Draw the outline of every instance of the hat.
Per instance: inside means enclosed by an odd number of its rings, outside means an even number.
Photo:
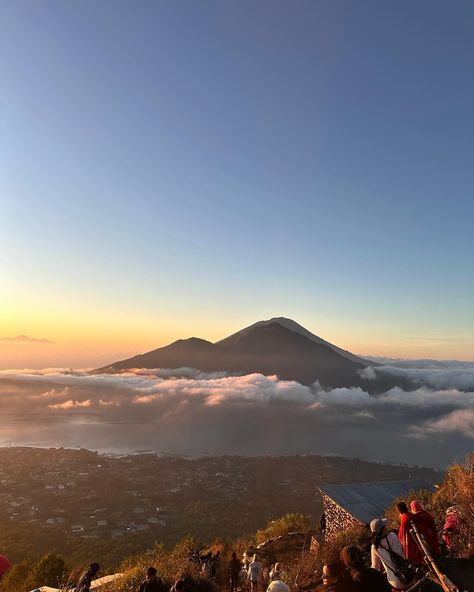
[[[411,502],[410,507],[412,513],[417,513],[423,511],[423,508],[420,502],[416,500],[415,500]]]
[[[373,519],[370,523],[370,529],[372,533],[379,533],[386,525],[388,520],[384,519],[376,518],[377,519]]]

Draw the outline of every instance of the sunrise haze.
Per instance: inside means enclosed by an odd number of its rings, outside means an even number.
[[[359,5],[341,2],[135,3],[118,2],[42,3],[21,0],[3,5],[1,31],[3,107],[1,154],[0,367],[58,366],[95,367],[194,335],[216,341],[258,320],[283,315],[294,319],[321,337],[355,353],[398,357],[473,360],[473,345],[473,103],[474,8],[471,2],[365,2]],[[21,335],[54,343],[13,339]]]

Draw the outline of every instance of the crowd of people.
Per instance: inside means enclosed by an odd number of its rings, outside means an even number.
[[[448,509],[443,529],[439,533],[433,516],[425,510],[420,502],[416,500],[411,502],[409,510],[405,502],[396,503],[401,525],[398,530],[389,530],[385,519],[376,518],[369,524],[372,538],[370,553],[370,568],[364,558],[363,552],[357,546],[346,546],[341,550],[339,560],[323,565],[323,590],[330,592],[393,592],[416,588],[416,583],[420,582],[418,590],[437,590],[442,589],[430,579],[423,577],[423,569],[426,565],[427,553],[434,559],[441,557],[443,547],[446,556],[452,554],[454,541],[461,523],[460,513],[455,506]],[[414,535],[415,529],[419,536],[419,541]]]
[[[452,554],[458,531],[462,522],[461,514],[455,505],[447,509],[444,526],[439,533],[433,516],[415,499],[408,508],[405,502],[396,503],[400,524],[398,530],[389,530],[385,519],[375,518],[370,524],[371,539],[370,560],[358,546],[345,546],[340,551],[339,560],[324,564],[322,572],[322,591],[333,592],[397,592],[413,588],[417,581],[422,581],[419,590],[438,590],[439,588],[433,581],[423,577],[422,569],[426,564],[427,553],[434,558]],[[262,562],[257,554],[249,556],[245,553],[241,562],[234,551],[227,566],[221,565],[220,551],[202,553],[195,549],[189,559],[206,579],[215,580],[218,573],[227,572],[230,592],[247,589],[251,592],[289,592],[290,588],[285,581],[285,572],[281,563],[270,564],[266,561]],[[158,575],[156,569],[150,565],[136,592],[168,592],[164,582]],[[90,592],[92,583],[100,569],[100,565],[94,561],[81,575],[76,585],[76,592]],[[189,588],[185,580],[179,578],[171,588],[169,592],[186,592]],[[0,580],[11,564],[5,556],[0,555]],[[415,529],[418,537],[413,535]]]

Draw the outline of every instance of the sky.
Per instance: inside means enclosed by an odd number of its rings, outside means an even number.
[[[474,5],[468,1],[417,0],[413,2],[320,0],[278,1],[126,2],[119,0],[69,2],[20,0],[1,3],[0,34],[1,99],[0,140],[0,367],[94,366],[194,335],[215,341],[256,321],[276,316],[290,317],[318,335],[355,353],[407,358],[474,360],[473,190],[474,184]],[[54,343],[14,339],[21,335]]]

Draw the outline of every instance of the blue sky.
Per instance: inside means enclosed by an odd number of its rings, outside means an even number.
[[[18,0],[2,4],[0,46],[2,75],[1,208],[3,317],[0,322],[4,335],[24,333],[60,341],[143,348],[192,334],[216,339],[258,319],[279,315],[291,316],[321,336],[362,353],[473,359],[473,270],[474,5],[470,2],[319,1],[159,2],[89,1],[73,2]]]

